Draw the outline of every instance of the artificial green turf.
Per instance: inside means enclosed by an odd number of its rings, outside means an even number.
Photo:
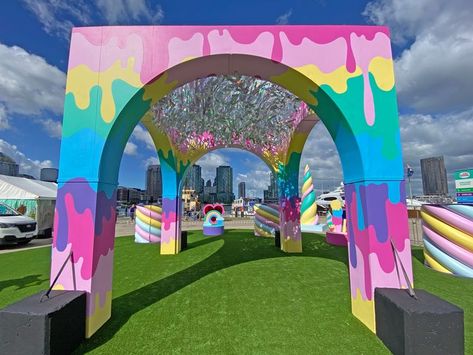
[[[133,238],[117,238],[115,250],[114,293],[112,319],[78,349],[76,353],[136,353],[145,354],[168,353],[299,353],[382,354],[389,353],[380,340],[350,314],[350,306],[346,248],[328,246],[320,236],[303,235],[303,254],[285,254],[273,247],[273,240],[253,237],[251,231],[229,230],[220,238],[204,238],[200,232],[189,232],[189,249],[176,256],[159,256],[159,246],[134,244]],[[47,287],[49,270],[50,248],[44,248],[0,255],[0,307]],[[473,353],[473,281],[440,274],[424,267],[421,249],[415,249],[413,255],[416,288],[425,289],[462,307],[465,312],[466,353]]]

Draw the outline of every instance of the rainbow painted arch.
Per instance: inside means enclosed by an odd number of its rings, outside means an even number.
[[[335,143],[342,162],[346,198],[350,287],[353,313],[374,332],[374,287],[406,287],[408,281],[398,276],[388,236],[391,237],[410,278],[412,273],[395,84],[388,28],[375,26],[113,26],[77,28],[72,29],[66,89],[51,269],[51,279],[55,278],[66,257],[73,251],[76,263],[61,274],[57,287],[67,290],[78,289],[87,291],[87,336],[92,335],[111,315],[116,193],[120,161],[128,139],[139,121],[147,128],[156,146],[164,182],[161,221],[160,249],[162,254],[177,254],[180,250],[180,188],[185,171],[207,151],[221,145],[237,146],[254,152],[270,165],[278,180],[280,220],[281,248],[284,252],[302,252],[298,179],[301,152],[312,128],[319,119],[325,124]],[[269,139],[246,141],[235,136],[235,141],[211,142],[218,135],[211,131],[198,132],[182,146],[175,145],[178,141],[155,125],[152,107],[171,91],[197,79],[218,75],[232,76],[236,74],[271,81],[297,96],[304,104],[288,120],[293,123],[285,141],[278,145]],[[271,133],[266,126],[261,138]]]

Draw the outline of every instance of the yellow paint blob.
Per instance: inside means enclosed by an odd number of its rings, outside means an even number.
[[[391,90],[394,86],[395,81],[394,76],[393,62],[392,59],[388,59],[381,57],[374,57],[371,61],[369,65],[369,70],[373,75],[375,79],[377,85],[382,91],[387,91]]]
[[[287,253],[301,253],[302,251],[302,243],[301,239],[297,240],[295,240],[291,238],[283,238],[283,236],[281,236],[281,250]]]
[[[296,71],[291,69],[280,75],[270,77],[270,81],[271,81],[285,88],[290,91],[295,95],[308,104],[316,106],[317,104],[317,100],[311,92],[316,92],[320,89],[308,78],[301,80],[301,75]]]
[[[161,239],[160,254],[163,255],[175,255],[179,253],[180,251],[180,244],[179,246],[175,239],[171,238],[171,239],[168,243],[164,242]]]
[[[100,307],[100,295],[98,294],[95,295],[95,312],[91,315],[86,318],[86,338],[90,338],[111,316],[112,291],[107,291],[106,296],[105,302],[103,306],[104,307]]]
[[[130,57],[125,68],[121,67],[121,61],[117,60],[110,68],[103,72],[94,72],[85,65],[80,65],[71,69],[68,73],[68,78],[66,86],[66,93],[72,93],[77,107],[83,110],[90,106],[90,91],[93,87],[98,85],[102,90],[102,98],[100,112],[103,120],[108,123],[112,121],[115,116],[117,106],[112,91],[112,83],[116,80],[121,80],[138,89],[144,86],[140,79],[140,74],[133,71],[135,59]]]
[[[322,72],[316,65],[310,64],[305,66],[294,68],[298,71],[311,80],[319,86],[326,85],[330,86],[335,92],[339,94],[343,93],[347,91],[347,83],[348,79],[362,75],[362,71],[358,66],[353,73],[348,72],[345,66],[342,66],[333,71],[329,73]]]
[[[144,101],[151,100],[151,105],[154,105],[157,101],[163,97],[177,86],[178,82],[179,81],[175,80],[169,83],[167,82],[168,74],[169,73],[165,72],[159,78],[148,84],[144,85],[144,92],[143,99]]]
[[[374,333],[376,334],[375,313],[375,307],[374,300],[364,300],[359,289],[357,289],[355,298],[352,298],[352,313],[364,324]]]

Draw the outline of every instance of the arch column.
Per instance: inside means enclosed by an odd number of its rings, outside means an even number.
[[[165,255],[173,255],[178,254],[181,250],[181,192],[180,186],[182,179],[181,171],[185,170],[181,161],[177,159],[175,149],[172,145],[168,136],[154,125],[152,121],[152,113],[148,111],[141,121],[148,131],[155,145],[161,168],[162,184],[162,222],[161,231],[160,254]]]
[[[116,184],[100,183],[89,182],[84,179],[76,178],[61,184],[57,194],[51,266],[51,280],[55,279],[64,263],[65,267],[54,286],[55,290],[81,290],[87,292],[86,315],[86,336],[89,337],[111,317],[112,287],[112,278],[116,213]]]
[[[302,243],[300,225],[300,205],[301,201],[299,196],[298,179],[300,159],[300,154],[292,153],[288,163],[280,166],[277,174],[278,180],[279,207],[280,215],[280,228],[281,250],[290,253],[298,253],[302,252]]]
[[[405,199],[405,182],[397,180],[386,180],[384,181],[364,181],[345,184],[345,191],[347,218],[349,265],[352,311],[370,330],[375,331],[374,291],[376,287],[407,288],[408,283],[405,279],[401,267],[401,263],[407,272],[409,279],[413,283],[409,232]],[[396,259],[392,250],[391,239],[400,257],[400,261]]]
[[[171,150],[168,153],[168,158],[164,157],[161,150],[159,153],[163,185],[162,206],[162,215],[161,238],[160,254],[165,255],[173,255],[178,254],[181,250],[181,193],[180,188],[182,176],[178,173],[173,155]]]
[[[300,223],[300,210],[301,200],[299,194],[299,174],[301,154],[305,143],[312,129],[319,120],[314,114],[307,114],[306,108],[298,114],[306,115],[292,135],[288,147],[285,159],[286,163],[279,166],[278,171],[278,184],[279,202],[280,218],[281,250],[288,252],[302,252],[302,241]]]

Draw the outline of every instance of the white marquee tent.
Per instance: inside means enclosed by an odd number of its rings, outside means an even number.
[[[12,207],[19,212],[25,215],[33,218],[37,221],[40,234],[44,233],[48,234],[53,227],[55,203],[57,194],[57,184],[55,183],[12,176],[0,175],[0,202],[4,203]]]

